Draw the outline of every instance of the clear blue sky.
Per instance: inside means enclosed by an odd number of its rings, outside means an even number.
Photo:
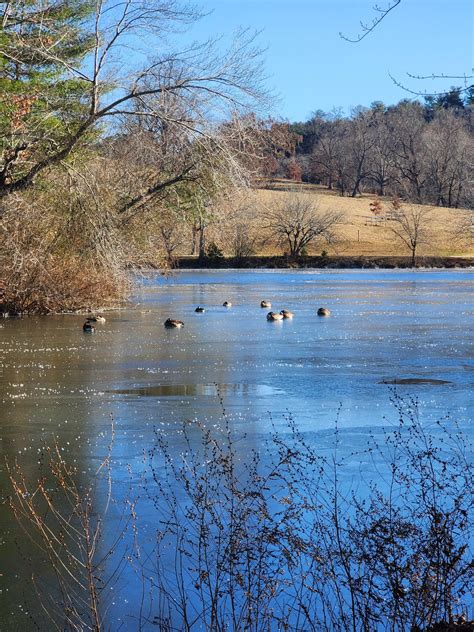
[[[350,36],[358,33],[360,20],[369,22],[374,16],[373,4],[384,6],[388,0],[197,0],[197,4],[211,13],[191,29],[192,36],[200,39],[219,34],[230,34],[240,27],[248,27],[262,31],[258,42],[267,49],[265,54],[268,82],[281,99],[274,113],[291,120],[305,120],[316,108],[328,111],[340,105],[347,110],[352,106],[369,104],[377,99],[389,104],[410,96],[391,81],[389,73],[413,88],[423,90],[446,89],[460,81],[448,80],[440,83],[409,80],[406,74],[472,74],[473,60],[473,0],[404,0],[379,26],[371,35],[358,44],[351,44],[339,38],[340,31]]]

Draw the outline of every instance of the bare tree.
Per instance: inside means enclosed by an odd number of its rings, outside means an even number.
[[[384,106],[382,105],[373,109],[369,132],[373,139],[370,154],[368,160],[368,178],[376,185],[378,195],[385,196],[387,190],[395,179],[395,172],[394,157],[392,147],[392,136],[388,120],[389,118]]]
[[[239,197],[229,206],[225,223],[226,233],[225,235],[226,241],[230,246],[230,251],[233,257],[241,260],[256,254],[259,240],[259,230],[261,222],[260,218],[255,214],[255,209],[258,205],[258,195],[252,194]]]
[[[350,131],[350,122],[346,120],[337,120],[331,123],[326,135],[321,138],[321,141],[316,148],[313,161],[314,165],[327,180],[331,187],[334,181],[342,197],[351,185],[350,170],[350,162],[348,159],[348,152],[351,144]]]
[[[244,259],[255,254],[256,242],[256,238],[251,235],[248,225],[240,223],[235,226],[235,230],[231,244],[232,246],[232,254],[237,259]]]
[[[430,209],[419,205],[403,204],[396,199],[392,203],[392,207],[390,216],[390,220],[387,224],[387,228],[408,248],[411,254],[411,265],[415,267],[417,249],[420,244],[428,242],[429,234],[429,227],[432,214]]]
[[[352,119],[349,122],[349,131],[347,151],[348,171],[352,189],[351,196],[356,198],[356,195],[361,193],[361,188],[362,182],[369,176],[369,160],[375,141],[374,137],[370,132],[370,128],[372,113],[359,108],[352,111]]]
[[[266,213],[267,225],[270,232],[280,243],[288,246],[290,257],[299,257],[307,246],[319,238],[323,239],[326,243],[333,243],[336,225],[342,222],[343,214],[337,211],[321,211],[317,202],[309,197],[295,193],[290,193],[282,203],[273,211]]]
[[[468,248],[472,248],[474,244],[474,211],[464,211],[456,223],[450,232],[455,243]]]
[[[33,570],[30,578],[33,596],[38,599],[43,618],[43,629],[100,632],[105,629],[104,617],[111,604],[104,589],[105,568],[113,569],[106,579],[115,585],[114,576],[120,576],[125,554],[129,555],[129,548],[122,545],[128,529],[135,526],[135,515],[136,498],[128,499],[129,513],[119,520],[112,537],[104,538],[104,527],[107,522],[107,513],[113,502],[111,495],[112,482],[111,455],[114,427],[107,455],[101,463],[91,481],[84,482],[75,466],[65,461],[64,450],[56,441],[51,447],[46,446],[41,450],[45,468],[35,483],[17,461],[7,464],[7,471],[10,482],[11,492],[8,501],[22,535],[37,551],[41,561],[40,567]],[[97,500],[99,487],[105,491],[103,505],[99,506]],[[45,567],[52,571],[52,577],[45,580],[41,567]]]
[[[322,122],[322,128],[317,142],[314,147],[311,157],[311,169],[313,177],[326,183],[329,190],[333,189],[334,183],[337,183],[338,175],[338,158],[340,154],[341,143],[341,139],[344,135],[345,129],[338,112],[333,115]]]
[[[317,136],[313,131],[314,119],[296,125],[303,131],[304,137],[301,147],[312,146],[312,153],[299,153],[298,158],[303,165],[308,158],[311,166],[309,176],[310,181],[325,184],[330,188],[337,187],[342,195],[356,195],[366,191],[373,191],[382,196],[397,196],[416,203],[472,208],[472,164],[473,146],[468,105],[461,109],[440,101],[433,106],[404,100],[396,105],[386,107],[382,102],[374,102],[369,109],[359,108],[353,110],[350,117],[330,117],[324,114],[320,116]]]
[[[472,169],[474,149],[473,141],[466,128],[465,121],[450,110],[439,110],[426,130],[425,139],[427,150],[427,159],[429,183],[431,189],[430,193],[434,203],[439,206],[458,207],[462,201],[462,194],[472,176]]]
[[[176,252],[182,247],[186,240],[186,225],[178,204],[177,206],[168,206],[160,216],[159,221],[159,233],[167,259],[167,264],[171,267],[175,266],[176,262]]]
[[[390,123],[393,134],[392,143],[394,158],[398,173],[398,181],[407,196],[419,203],[423,201],[427,178],[426,161],[426,146],[424,138],[424,134],[427,124],[424,118],[421,104],[417,103],[402,102],[390,115]]]

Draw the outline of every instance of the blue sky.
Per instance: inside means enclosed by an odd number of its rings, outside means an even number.
[[[329,110],[340,105],[347,111],[351,106],[368,105],[377,99],[389,104],[411,96],[394,84],[389,73],[412,88],[421,90],[446,89],[460,81],[448,80],[441,82],[409,80],[406,74],[472,74],[473,60],[473,0],[404,0],[379,26],[371,35],[358,44],[352,44],[340,39],[339,32],[356,36],[360,21],[370,21],[375,15],[372,8],[377,0],[200,0],[199,6],[212,13],[191,28],[192,37],[201,39],[218,34],[230,34],[241,26],[263,31],[258,40],[266,50],[266,68],[269,86],[278,94],[280,99],[274,113],[291,120],[306,120],[315,109]],[[381,7],[389,0],[378,0]]]

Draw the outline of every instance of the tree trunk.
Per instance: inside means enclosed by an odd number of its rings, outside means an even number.
[[[460,204],[461,196],[463,188],[462,183],[463,182],[460,182],[458,188],[456,198],[454,205],[455,208],[459,208]]]
[[[343,179],[341,178],[340,178],[338,183],[340,191],[341,197],[344,197],[345,192],[345,188]]]
[[[196,254],[197,242],[197,235],[198,229],[195,224],[192,227],[191,252],[191,256]]]
[[[360,194],[360,184],[362,179],[359,177],[358,177],[354,185],[351,195],[351,197],[355,198],[358,193]]]
[[[205,227],[202,223],[199,228],[199,256],[198,254],[199,259],[204,259],[206,255],[205,246]]]

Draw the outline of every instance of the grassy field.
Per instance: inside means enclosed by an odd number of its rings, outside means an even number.
[[[409,255],[407,249],[389,228],[391,220],[386,218],[376,219],[371,212],[370,203],[375,198],[371,194],[356,198],[343,197],[322,187],[306,184],[296,185],[283,180],[277,180],[270,183],[264,188],[258,190],[257,199],[263,206],[269,209],[283,201],[285,196],[292,194],[287,190],[289,186],[303,195],[312,197],[321,210],[335,210],[343,213],[344,219],[338,228],[338,242],[331,247],[317,242],[308,250],[308,254],[320,254],[323,249],[331,255],[344,256],[386,256]],[[420,256],[434,256],[447,257],[451,256],[474,257],[474,243],[463,242],[452,237],[454,229],[466,211],[462,209],[456,209],[437,207],[424,207],[430,210],[429,225],[429,236],[425,243],[420,244],[418,252]],[[384,207],[389,211],[390,200],[381,198]],[[275,248],[269,247],[269,251],[261,254],[276,254]]]

